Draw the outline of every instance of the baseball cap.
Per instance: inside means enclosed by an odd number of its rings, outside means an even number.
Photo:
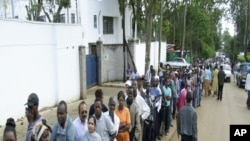
[[[27,103],[25,105],[31,106],[36,105],[40,104],[39,103],[39,99],[36,93],[31,93],[28,98]]]
[[[125,85],[132,86],[130,79],[129,81],[128,79],[125,83]]]

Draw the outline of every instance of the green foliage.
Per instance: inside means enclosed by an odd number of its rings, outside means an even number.
[[[244,56],[239,56],[238,54],[237,59],[237,61],[243,62],[247,62],[246,61]],[[247,52],[247,59],[250,60],[250,52]]]

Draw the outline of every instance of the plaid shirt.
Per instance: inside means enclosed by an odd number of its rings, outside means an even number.
[[[194,108],[193,108],[191,103],[187,103],[180,111],[178,117],[177,126],[177,130],[178,134],[192,136],[195,138],[197,138],[197,114]]]

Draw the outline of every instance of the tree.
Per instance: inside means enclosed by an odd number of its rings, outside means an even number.
[[[71,0],[45,0],[46,3],[50,5],[48,10],[47,12],[44,6],[44,0],[30,0],[28,5],[25,6],[27,14],[28,20],[39,21],[40,21],[40,16],[42,9],[49,22],[52,22],[50,15],[54,16],[53,17],[53,22],[57,22],[56,23],[60,22],[60,14],[62,9],[65,8],[70,8],[71,6]],[[57,8],[57,10],[53,10],[56,6]]]
[[[158,1],[159,0],[145,0],[144,3],[145,10],[145,14],[146,20],[145,19],[146,27],[146,48],[145,63],[145,67],[144,69],[146,74],[146,70],[149,68],[150,62],[150,57],[151,51],[150,53],[151,48],[151,44],[152,30],[152,23],[154,8],[156,5]]]

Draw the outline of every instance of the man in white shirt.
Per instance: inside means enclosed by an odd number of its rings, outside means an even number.
[[[95,101],[94,106],[95,112],[94,116],[96,117],[96,128],[95,128],[97,133],[100,134],[100,135],[103,140],[104,141],[113,141],[115,138],[117,134],[117,129],[113,123],[111,119],[104,114],[101,109],[102,109],[102,100],[99,98],[98,97]]]
[[[119,130],[120,120],[118,116],[116,115],[114,111],[115,111],[116,104],[115,99],[114,97],[110,97],[109,100],[108,107],[109,105],[109,111],[105,112],[104,115],[110,118],[114,125],[117,131],[117,135],[116,133],[117,136]],[[116,141],[116,139],[113,140]]]
[[[81,140],[84,135],[88,130],[87,117],[87,105],[85,101],[83,101],[79,104],[78,109],[78,114],[79,116],[75,119],[73,123],[76,129],[77,134],[76,135],[76,141],[81,141]]]
[[[147,119],[150,113],[150,109],[146,102],[141,95],[139,90],[138,89],[137,81],[135,80],[133,80],[132,83],[132,87],[137,90],[134,96],[136,104],[137,103],[139,107],[139,112],[141,120],[143,120]]]

